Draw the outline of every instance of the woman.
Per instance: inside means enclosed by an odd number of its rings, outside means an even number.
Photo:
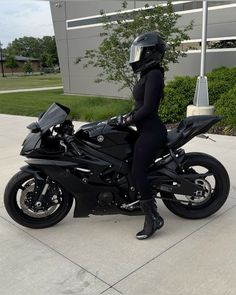
[[[134,111],[121,117],[119,122],[123,125],[128,125],[135,124],[138,130],[139,136],[135,144],[132,168],[132,177],[136,188],[141,194],[140,204],[141,208],[145,215],[145,220],[143,230],[136,235],[137,239],[145,239],[151,236],[156,230],[161,228],[165,224],[162,218],[158,213],[155,201],[155,197],[148,182],[147,175],[147,171],[149,166],[158,155],[166,142],[167,132],[165,125],[161,121],[157,114],[160,102],[163,96],[164,80],[164,71],[160,64],[163,58],[166,47],[162,38],[156,32],[148,32],[137,37],[132,44],[130,52],[130,65],[135,73],[140,73],[140,79],[135,86],[133,90],[133,94],[135,101],[135,106]]]

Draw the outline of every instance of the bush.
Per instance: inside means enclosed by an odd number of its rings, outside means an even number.
[[[186,110],[187,106],[193,102],[194,95],[196,83],[196,77],[191,77],[185,76],[187,77],[176,77],[175,79],[168,82],[165,88],[165,94],[164,99],[161,104],[159,113],[164,123],[174,123],[179,121],[183,119],[186,115]]]
[[[232,68],[221,67],[212,71],[207,74],[208,80],[209,96],[209,100],[212,105],[219,99],[222,94],[227,92],[235,86],[236,82],[236,67]]]
[[[48,74],[55,73],[55,72],[54,68],[51,68],[45,67],[40,70],[45,74]]]
[[[23,68],[23,70],[25,74],[29,74],[34,72],[33,71],[32,64],[30,60],[28,60],[24,63]]]
[[[193,103],[197,77],[187,77],[176,77],[172,80],[168,82],[165,88],[165,97],[160,107],[159,113],[164,123],[175,123],[183,119],[186,115],[186,109],[188,105]],[[221,67],[221,68],[216,69],[211,72],[207,73],[208,80],[209,96],[209,101],[212,106],[223,96],[221,95],[228,93],[236,84],[236,67],[232,68]]]
[[[236,128],[236,86],[234,86],[234,88],[223,94],[221,96],[217,101],[215,104],[215,113],[224,117],[222,123],[229,127],[233,127]]]

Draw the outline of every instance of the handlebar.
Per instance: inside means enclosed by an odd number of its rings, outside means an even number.
[[[69,135],[67,135],[67,134],[63,136],[63,140],[66,141],[64,142],[71,146],[74,151],[75,151],[78,156],[82,156],[82,152],[80,150],[77,146],[76,144],[73,136]]]

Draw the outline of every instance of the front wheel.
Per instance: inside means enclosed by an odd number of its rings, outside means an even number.
[[[201,186],[204,190],[204,194],[200,194],[197,192],[192,196],[188,196],[176,195],[171,193],[161,192],[161,196],[163,199],[163,201],[167,208],[176,215],[184,218],[193,219],[199,219],[207,217],[213,214],[221,208],[225,202],[228,196],[230,187],[230,182],[228,174],[225,168],[218,160],[211,156],[206,154],[200,153],[187,153],[185,159],[183,166],[185,173],[194,173],[199,174],[199,178],[195,179],[195,183]],[[206,173],[210,176],[205,177],[201,177],[200,174],[203,174]]]
[[[61,188],[55,182],[51,181],[43,200],[41,207],[37,208],[35,205],[36,196],[35,198],[35,186],[36,182],[33,175],[22,171],[20,171],[12,177],[8,183],[4,195],[4,201],[5,207],[8,213],[12,219],[21,225],[27,227],[37,229],[46,228],[54,225],[61,221],[68,213],[70,210],[73,202],[73,198],[66,192]]]

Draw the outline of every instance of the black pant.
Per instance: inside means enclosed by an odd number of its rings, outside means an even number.
[[[161,122],[159,118],[155,116],[156,117],[148,118],[136,124],[139,135],[134,147],[134,151],[132,167],[132,176],[136,189],[140,192],[141,196],[141,200],[151,199],[152,195],[151,187],[148,181],[147,174],[148,168],[153,161],[160,155],[160,152],[166,142],[167,135],[167,131],[165,125]]]

